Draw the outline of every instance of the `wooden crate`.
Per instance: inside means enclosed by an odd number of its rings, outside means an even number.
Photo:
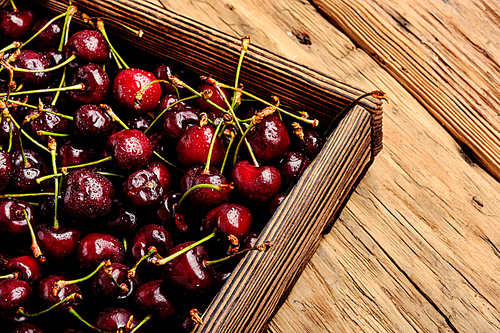
[[[271,240],[276,245],[264,255],[250,252],[238,265],[203,316],[204,325],[199,325],[193,332],[257,332],[263,329],[286,296],[317,247],[322,233],[329,230],[354,189],[382,147],[382,106],[379,100],[369,98],[363,100],[343,118],[329,138],[321,152],[306,171],[293,190],[262,231],[260,240]],[[92,16],[111,17],[129,25],[142,28],[146,34],[141,38],[135,38],[118,26],[114,26],[114,33],[158,56],[179,61],[198,73],[212,74],[215,78],[223,82],[233,82],[240,51],[240,43],[238,39],[145,1],[115,0],[73,0],[80,10]],[[240,79],[246,90],[263,97],[278,95],[283,103],[306,112],[326,125],[344,107],[365,92],[359,89],[314,70],[274,54],[256,45],[251,45],[245,57]],[[59,13],[66,9],[67,2],[55,0],[33,0],[42,6]],[[0,0],[0,4],[6,6],[9,0]]]

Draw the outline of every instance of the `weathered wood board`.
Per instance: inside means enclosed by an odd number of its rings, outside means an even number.
[[[477,1],[451,2],[398,2],[314,1],[314,5],[299,1],[182,1],[160,0],[170,9],[236,36],[251,34],[253,42],[279,54],[368,90],[379,88],[389,93],[391,104],[384,108],[384,148],[350,200],[331,233],[325,236],[318,249],[288,298],[269,325],[268,332],[500,332],[499,272],[500,216],[499,184],[492,176],[471,161],[447,130],[471,149],[492,174],[498,176],[495,165],[498,161],[498,77],[498,27],[492,26],[499,16],[493,5]],[[379,65],[369,54],[376,55]]]

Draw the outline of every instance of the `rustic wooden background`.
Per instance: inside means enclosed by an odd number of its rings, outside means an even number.
[[[309,1],[263,0],[149,0],[237,37],[250,34],[253,43],[367,90],[380,89],[388,92],[391,104],[384,108],[384,149],[354,193],[330,234],[326,235],[292,292],[269,325],[269,332],[500,332],[500,190],[500,160],[499,109],[500,6],[498,2],[477,0],[406,1],[313,0]]]

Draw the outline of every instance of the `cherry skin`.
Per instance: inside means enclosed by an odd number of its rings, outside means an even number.
[[[67,285],[60,289],[54,298],[53,292],[55,283],[59,281],[67,281],[67,279],[61,276],[57,275],[50,275],[41,280],[37,292],[37,296],[41,306],[44,309],[48,308],[72,294],[75,293],[82,295],[82,292],[80,288],[77,284],[73,284]],[[66,312],[71,304],[65,303],[54,309],[56,316]]]
[[[63,50],[66,59],[72,55],[76,55],[78,60],[84,63],[89,63],[102,64],[106,62],[110,49],[103,35],[98,30],[81,30],[72,35],[69,39]]]
[[[161,87],[159,83],[148,84],[156,80],[155,76],[151,73],[138,68],[129,68],[121,71],[116,77],[113,82],[113,93],[116,103],[121,107],[125,109],[139,113],[144,113],[151,110],[157,106],[161,98]],[[136,93],[142,88],[148,86],[145,90],[140,103],[136,103]]]
[[[202,224],[205,234],[209,234],[216,228],[218,232],[227,239],[227,236],[232,235],[238,238],[241,244],[244,241],[250,230],[252,222],[252,216],[250,210],[244,206],[233,203],[227,203],[215,208],[208,213]]]
[[[185,192],[194,186],[202,184],[209,184],[214,185],[229,184],[229,182],[224,175],[222,175],[215,167],[210,167],[208,174],[203,174],[204,166],[194,166],[186,171],[180,183],[181,191]],[[208,188],[200,188],[191,193],[187,198],[191,205],[201,212],[209,210],[229,201],[230,197],[230,191],[220,191]]]
[[[23,320],[15,313],[21,306],[26,310],[30,308],[30,304],[33,298],[33,291],[29,284],[22,280],[12,279],[0,280],[0,318],[9,322]]]
[[[123,262],[125,253],[122,243],[116,238],[108,234],[92,233],[87,235],[81,240],[77,250],[77,257],[81,267],[86,270],[91,270],[98,266],[102,261],[107,259],[113,262]]]
[[[13,190],[22,193],[27,193],[44,187],[48,184],[44,181],[39,185],[36,181],[37,178],[44,176],[48,174],[48,168],[38,153],[24,148],[24,155],[28,165],[25,166],[22,154],[20,150],[14,151],[11,156],[12,168],[12,173],[11,186]]]
[[[269,208],[269,216],[272,216],[281,204],[286,198],[288,196],[281,194],[277,194],[270,203]]]
[[[138,213],[134,211],[129,209],[125,203],[121,200],[114,199],[112,206],[112,210],[109,216],[108,222],[108,226],[112,232],[121,235],[125,235],[130,234],[134,232],[138,229],[139,225],[139,218]]]
[[[11,273],[17,272],[19,275],[18,279],[28,282],[31,285],[39,281],[42,277],[42,267],[39,261],[31,255],[27,255],[23,256],[15,257],[9,260],[5,267],[8,272]]]
[[[95,143],[99,143],[108,139],[115,130],[115,125],[111,118],[100,106],[92,104],[86,104],[78,108],[75,112],[74,121],[77,128],[77,136],[83,140]]]
[[[170,189],[172,181],[172,177],[170,172],[168,168],[164,163],[158,162],[154,162],[149,165],[148,169],[154,173],[160,183],[164,193],[165,193]]]
[[[53,227],[46,224],[40,224],[35,229],[35,234],[39,245],[43,254],[49,260],[60,261],[71,255],[76,249],[82,233],[77,228],[69,226],[61,227],[54,229]]]
[[[129,130],[122,130],[111,135],[107,142],[106,150],[109,155],[113,157],[113,162],[115,166],[124,171],[134,171],[145,167],[149,164],[153,154],[152,146],[147,136],[137,130],[131,129]]]
[[[163,282],[160,278],[160,280],[153,280],[146,283],[139,287],[136,292],[134,296],[135,303],[139,309],[145,310],[146,313],[153,313],[154,315],[164,319],[171,318],[176,312],[173,304],[169,297],[164,293],[163,288]]]
[[[0,10],[0,36],[2,36],[6,39],[10,41],[18,41],[22,40],[23,36],[30,31],[34,23],[34,19],[35,13],[31,9],[17,8],[17,11],[10,8],[5,8]]]
[[[186,104],[180,104],[178,107],[168,111],[163,117],[162,124],[162,132],[166,139],[170,142],[176,144],[184,131],[187,127],[198,124],[200,120],[199,111],[196,109]]]
[[[52,113],[43,111],[34,110],[29,113],[28,116],[33,118],[23,126],[27,133],[40,143],[46,146],[48,142],[48,135],[39,135],[36,131],[42,130],[44,131],[63,134],[68,132],[69,125],[68,120]],[[56,107],[49,105],[45,105],[44,109],[54,112],[60,112]]]
[[[206,163],[208,156],[210,145],[215,133],[215,128],[210,125],[201,126],[197,125],[192,126],[187,128],[181,136],[178,141],[176,150],[179,161],[186,166],[192,166]],[[217,136],[216,137],[210,160],[211,165],[214,165],[222,161],[225,155],[226,150],[224,145],[222,139]]]
[[[113,262],[110,269],[112,276],[120,286],[123,285],[126,287],[126,292],[119,288],[118,288],[107,274],[104,269],[100,269],[92,279],[91,283],[93,295],[99,300],[106,301],[123,301],[132,297],[140,283],[138,276],[129,279],[127,275],[130,268],[120,263]]]
[[[18,58],[11,64],[15,67],[30,70],[42,70],[50,68],[52,65],[51,61],[44,52],[40,52],[31,50],[22,50]],[[22,82],[27,87],[38,89],[44,88],[49,85],[50,80],[53,78],[54,71],[46,72],[28,72],[14,71],[14,79],[18,84]]]
[[[78,67],[71,80],[69,85],[75,85],[81,83],[85,86],[83,90],[71,90],[68,95],[70,100],[78,104],[96,104],[102,102],[106,97],[110,89],[110,80],[103,68],[95,64],[91,63]]]
[[[168,253],[173,246],[173,242],[171,237],[169,233],[162,227],[158,225],[154,224],[150,224],[143,227],[138,231],[136,233],[131,244],[131,256],[137,260],[146,255],[150,246],[154,246],[157,250],[159,255],[163,257],[168,255]],[[151,262],[150,257],[146,261]]]
[[[128,310],[121,308],[110,308],[100,312],[97,317],[95,321],[95,326],[100,329],[105,331],[114,332],[118,332],[119,330],[126,331],[130,331],[125,328],[130,319],[133,315],[132,324],[135,328],[140,322],[139,317],[134,313]],[[135,333],[144,333],[143,326]]]
[[[208,260],[208,254],[206,249],[203,245],[199,245],[165,264],[163,269],[164,287],[172,289],[175,285],[188,294],[200,295],[213,289],[218,283],[215,271],[211,266],[206,266],[203,261]],[[195,242],[189,241],[180,244],[176,246],[170,251],[169,255],[171,255],[194,243]]]
[[[306,128],[302,131],[304,131],[304,140],[295,139],[297,145],[299,150],[306,154],[305,155],[311,159],[314,159],[318,155],[322,148],[324,144],[325,140],[321,134],[315,129],[310,129]]]
[[[227,105],[224,100],[223,95],[212,85],[206,82],[202,82],[196,90],[201,93],[206,90],[209,90],[213,93],[209,100],[220,107],[225,110],[227,109]],[[218,111],[219,109],[213,106],[206,101],[202,98],[197,98],[195,101],[200,110],[207,113]],[[229,102],[231,102],[230,94],[228,90],[222,87],[222,91]]]
[[[3,191],[7,186],[11,178],[12,174],[12,169],[11,158],[9,154],[5,151],[1,150],[3,151],[0,151],[0,191]]]
[[[45,49],[54,48],[58,47],[61,37],[63,25],[63,19],[59,19],[53,22],[32,41],[37,44],[40,49]],[[31,31],[33,35],[46,25],[52,18],[50,17],[46,17],[34,23]]]
[[[248,161],[244,160],[239,162],[232,168],[231,178],[234,182],[234,186],[239,195],[245,200],[248,200],[253,203],[262,203],[271,201],[278,192],[281,185],[281,176],[279,172],[275,167],[269,166],[264,166],[256,167],[251,165]]]
[[[251,146],[255,156],[259,162],[268,163],[279,160],[288,150],[290,145],[290,140],[287,129],[277,114],[273,114],[264,118],[260,123],[256,125],[256,130],[248,136],[248,140]]]
[[[123,185],[123,192],[126,200],[132,204],[135,208],[143,208],[155,206],[160,203],[163,195],[163,188],[155,174],[151,170],[143,169],[134,172],[128,176]]]
[[[196,75],[187,69],[179,63],[169,62],[165,62],[165,61],[156,65],[153,71],[154,76],[159,79],[170,81],[170,76],[178,77],[191,87],[197,86],[199,83]],[[163,95],[168,94],[177,94],[173,86],[167,83],[162,82],[161,85]],[[175,86],[179,92],[180,96],[183,96],[191,93],[183,86]]]
[[[29,220],[32,225],[35,223],[34,210],[32,206],[27,202],[23,200],[15,198],[8,198],[4,199],[0,199],[0,230],[5,233],[9,235],[20,235],[29,232],[28,222],[23,212],[26,211]]]
[[[58,146],[58,151],[57,155],[58,161],[58,166],[64,167],[66,166],[77,165],[87,163],[96,160],[98,156],[95,150],[89,147],[82,146],[79,142],[72,140],[67,140]]]
[[[106,177],[94,172],[90,170],[77,170],[69,173],[65,183],[65,190],[63,198],[64,210],[68,216],[75,221],[86,222],[100,219],[105,217],[111,212],[111,205],[114,195],[114,189],[112,184]]]
[[[131,129],[135,129],[140,131],[143,132],[150,126],[153,121],[153,118],[148,114],[143,114],[139,115],[134,115],[133,117],[129,117],[125,122],[127,126]]]
[[[34,324],[28,323],[22,323],[14,328],[10,333],[44,333],[44,331],[38,326]]]
[[[310,161],[308,157],[299,152],[288,151],[280,162],[279,166],[279,170],[282,177],[282,183],[283,185],[291,183],[295,179],[301,176],[306,168],[310,163]]]

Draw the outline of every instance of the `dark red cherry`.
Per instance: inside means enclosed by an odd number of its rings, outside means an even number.
[[[204,166],[194,166],[186,171],[180,183],[181,191],[185,192],[194,186],[202,184],[209,184],[214,185],[229,184],[229,182],[215,167],[210,167],[208,174],[203,174]],[[228,202],[230,198],[230,191],[220,191],[208,188],[201,188],[192,192],[187,198],[193,207],[200,211],[207,211]]]
[[[103,35],[98,30],[81,30],[72,35],[69,39],[63,50],[66,59],[72,55],[76,55],[78,60],[84,63],[89,63],[102,64],[106,62],[110,49]]]
[[[148,114],[143,114],[139,115],[135,115],[126,119],[125,124],[131,129],[135,129],[140,131],[143,132],[150,126],[153,121],[153,118]]]
[[[95,321],[95,326],[100,329],[105,331],[114,332],[118,332],[119,330],[125,332],[130,331],[130,328],[126,329],[127,324],[132,316],[133,317],[131,323],[132,327],[136,327],[140,322],[139,317],[134,313],[128,310],[121,308],[110,308],[100,312],[97,317]],[[143,326],[134,333],[144,333]]]
[[[154,280],[144,284],[138,288],[134,296],[135,303],[139,309],[145,310],[146,313],[152,313],[156,316],[166,319],[171,317],[175,314],[175,310],[174,306],[172,302],[163,290],[162,286],[163,282],[162,280]]]
[[[50,307],[60,301],[64,299],[74,293],[82,294],[80,287],[76,284],[71,284],[67,285],[60,289],[54,298],[53,292],[54,288],[56,282],[61,281],[67,281],[67,279],[61,276],[57,275],[50,275],[41,280],[38,288],[37,293],[38,301],[40,302],[41,308],[45,309]],[[59,306],[58,308],[54,310],[56,314],[60,314],[64,312],[69,308],[70,304],[66,303]]]
[[[282,122],[277,114],[273,114],[264,118],[256,127],[255,131],[248,136],[248,140],[252,148],[254,154],[258,161],[265,163],[269,163],[274,161],[278,161],[288,150],[290,146],[290,138],[287,130],[283,122]]]
[[[272,216],[287,196],[282,194],[277,194],[270,203],[269,208],[269,216]]]
[[[161,156],[168,158],[169,153],[170,154],[174,154],[175,152],[175,146],[173,146],[167,141],[165,137],[162,133],[157,132],[147,136],[150,141],[154,151],[158,153]]]
[[[22,280],[12,279],[0,280],[0,317],[4,320],[10,322],[20,320],[16,312],[22,306],[28,313],[33,296],[33,291],[29,284]]]
[[[121,200],[114,199],[112,205],[112,210],[109,216],[108,223],[109,228],[115,233],[122,235],[129,234],[134,232],[138,229],[139,225],[139,218],[138,214],[134,210],[130,210],[129,206]]]
[[[0,144],[3,148],[5,152],[8,149],[10,140],[10,132],[12,132],[12,144],[11,151],[19,149],[19,131],[12,121],[7,121],[4,116],[0,121]]]
[[[151,110],[157,106],[161,98],[161,87],[159,83],[148,84],[156,80],[155,76],[151,73],[141,69],[133,68],[129,68],[121,71],[116,77],[113,82],[113,93],[116,103],[122,108],[139,113],[143,113]],[[140,103],[137,103],[136,94],[140,89],[145,87],[149,85],[145,90]]]
[[[75,113],[74,121],[77,128],[78,136],[87,142],[101,143],[108,139],[115,130],[115,125],[111,118],[100,106],[92,104],[87,104],[78,108]]]
[[[38,326],[34,324],[28,323],[22,323],[15,327],[10,333],[44,333],[44,331]]]
[[[12,153],[12,177],[11,186],[13,190],[22,193],[26,193],[30,191],[35,191],[46,186],[48,182],[43,182],[39,185],[36,181],[37,178],[44,176],[48,174],[47,166],[38,153],[24,148],[24,155],[27,161],[27,165],[24,164],[23,156],[21,150],[17,150]]]
[[[158,162],[154,162],[149,165],[148,169],[154,173],[158,179],[163,189],[164,194],[165,193],[169,190],[171,186],[172,180],[171,174],[168,168],[164,163]]]
[[[36,140],[45,146],[47,146],[48,140],[48,135],[43,135],[36,133],[39,131],[45,131],[55,133],[59,133],[64,134],[68,133],[68,120],[57,115],[52,113],[43,111],[34,110],[27,116],[32,119],[24,125],[26,132]],[[44,105],[44,109],[55,112],[60,112],[56,107],[49,105]]]
[[[111,204],[114,197],[114,189],[112,183],[104,176],[90,170],[77,170],[69,173],[66,179],[64,197],[63,195],[64,210],[68,216],[75,221],[86,222],[106,217],[111,212]]]
[[[128,299],[134,294],[140,283],[138,277],[128,278],[128,272],[130,268],[120,263],[113,262],[111,265],[110,270],[113,277],[120,286],[124,286],[126,289],[124,290],[118,287],[108,275],[104,269],[100,269],[92,279],[91,284],[92,288],[92,292],[96,298],[96,299],[106,301],[120,301]]]
[[[185,130],[179,139],[176,150],[179,161],[186,166],[192,166],[206,163],[207,162],[210,145],[215,133],[215,128],[210,125],[201,126],[197,125],[193,125]],[[226,150],[222,139],[216,136],[210,161],[211,165],[214,165],[222,161],[225,155]]]
[[[22,256],[15,257],[9,260],[5,267],[5,268],[10,274],[15,272],[19,273],[18,279],[28,282],[29,284],[33,284],[39,281],[42,277],[42,267],[40,263],[37,259],[31,255],[26,255]]]
[[[250,230],[252,222],[252,216],[249,209],[241,205],[234,203],[226,203],[211,210],[206,216],[202,223],[205,234],[209,234],[215,229],[225,237],[233,234],[242,243]]]
[[[75,85],[81,83],[85,86],[83,90],[71,90],[68,95],[70,100],[78,104],[96,104],[102,102],[106,97],[110,89],[110,81],[106,72],[98,65],[92,63],[86,64],[79,67],[74,74],[70,82],[71,85]]]
[[[131,130],[122,130],[111,135],[107,142],[106,149],[109,155],[113,157],[113,162],[115,166],[124,171],[134,171],[145,167],[149,164],[153,154],[153,151],[151,143],[146,135],[137,130],[129,129]]]
[[[288,151],[285,155],[281,161],[280,160],[279,168],[282,178],[282,184],[288,184],[295,179],[300,177],[306,168],[310,163],[309,157],[305,157],[302,153],[294,151]]]
[[[234,183],[234,186],[239,195],[244,199],[252,202],[253,203],[261,203],[271,201],[278,192],[281,185],[281,177],[279,171],[275,168],[271,166],[264,166],[256,167],[251,165],[248,161],[244,160],[239,162],[232,168],[231,179]]]
[[[184,104],[178,106],[178,107],[168,111],[164,114],[162,120],[162,132],[166,139],[170,142],[176,144],[181,136],[185,129],[189,126],[195,125],[199,123],[200,119],[198,110],[186,104]]]
[[[1,231],[10,235],[18,235],[26,233],[29,231],[28,222],[25,216],[24,211],[26,211],[29,221],[34,225],[35,221],[34,210],[32,206],[27,202],[23,200],[15,198],[7,198],[3,199],[0,199],[0,229]]]
[[[67,140],[58,146],[58,151],[57,155],[58,161],[58,166],[63,167],[67,166],[84,164],[93,161],[97,159],[98,155],[96,151],[92,147],[84,146],[79,142],[72,140]]]
[[[32,27],[34,23],[34,19],[35,13],[31,9],[19,8],[15,10],[11,8],[5,8],[0,10],[0,36],[1,36],[9,41],[22,41],[25,34],[29,32]]]
[[[187,69],[181,64],[170,61],[171,62],[163,62],[155,66],[153,73],[156,78],[164,80],[171,81],[168,79],[172,76],[179,78],[191,87],[196,87],[199,83],[195,74]],[[161,82],[161,86],[163,95],[168,94],[176,94],[175,88],[171,84]],[[190,92],[183,86],[176,86],[179,93],[182,96]]]
[[[46,224],[41,224],[35,228],[35,234],[39,245],[45,257],[50,260],[60,261],[66,258],[74,252],[78,245],[81,235],[80,231],[76,227],[67,226],[56,229]]]
[[[168,192],[163,197],[158,209],[156,213],[156,217],[160,223],[164,225],[169,226],[173,223],[174,218],[175,210],[174,206],[178,203],[182,196],[182,193]],[[179,231],[183,232],[185,228],[183,225]]]
[[[160,203],[163,195],[163,187],[154,173],[147,169],[141,169],[130,174],[125,181],[123,185],[123,192],[125,197],[134,207],[141,208],[151,207]]]
[[[198,92],[202,92],[206,90],[212,91],[212,95],[209,100],[220,107],[225,110],[228,108],[224,100],[223,95],[219,93],[219,91],[212,85],[204,81],[197,89]],[[200,110],[207,113],[218,111],[219,109],[213,106],[206,101],[202,98],[197,98],[195,101]],[[229,102],[231,102],[231,96],[228,90],[222,87],[222,91],[226,97]]]
[[[208,255],[207,251],[203,245],[199,245],[165,264],[163,269],[164,287],[171,289],[177,287],[183,291],[194,295],[202,294],[214,288],[218,283],[215,271],[211,266],[206,266],[203,261],[208,260]],[[189,241],[176,246],[170,251],[169,255],[171,255],[194,243],[195,242]]]
[[[92,233],[87,235],[81,240],[77,250],[77,257],[81,267],[86,270],[95,269],[102,261],[107,259],[113,262],[123,262],[124,258],[124,248],[121,242],[116,238],[108,234]]]
[[[64,21],[61,18],[53,22],[38,35],[33,41],[35,43],[42,49],[57,48],[60,42],[62,31]],[[46,17],[34,23],[31,31],[32,35],[39,31],[42,28],[53,18],[49,17]]]
[[[52,65],[51,61],[44,52],[40,52],[31,50],[22,50],[16,60],[11,64],[15,67],[30,70],[42,70],[50,68]],[[43,72],[28,72],[14,71],[14,79],[18,85],[23,82],[25,87],[36,88],[40,89],[48,86],[54,75],[53,75],[55,71]]]
[[[158,225],[154,224],[150,224],[143,227],[138,231],[137,231],[131,244],[131,253],[133,257],[137,260],[146,255],[148,251],[150,246],[154,246],[162,257],[165,257],[173,246],[173,242],[171,237],[169,233],[162,227]]]
[[[241,249],[245,249],[254,247],[257,243],[258,237],[259,239],[259,234],[255,232],[250,232],[245,239],[241,245]]]
[[[318,155],[321,150],[323,146],[325,141],[322,135],[315,129],[308,129],[306,128],[303,130],[304,134],[304,141],[295,138],[295,140],[298,144],[299,148],[298,149],[304,153],[308,158],[313,159]]]
[[[4,190],[8,184],[11,178],[12,174],[12,169],[11,158],[9,154],[5,151],[3,150],[1,151],[0,152],[0,191]]]

